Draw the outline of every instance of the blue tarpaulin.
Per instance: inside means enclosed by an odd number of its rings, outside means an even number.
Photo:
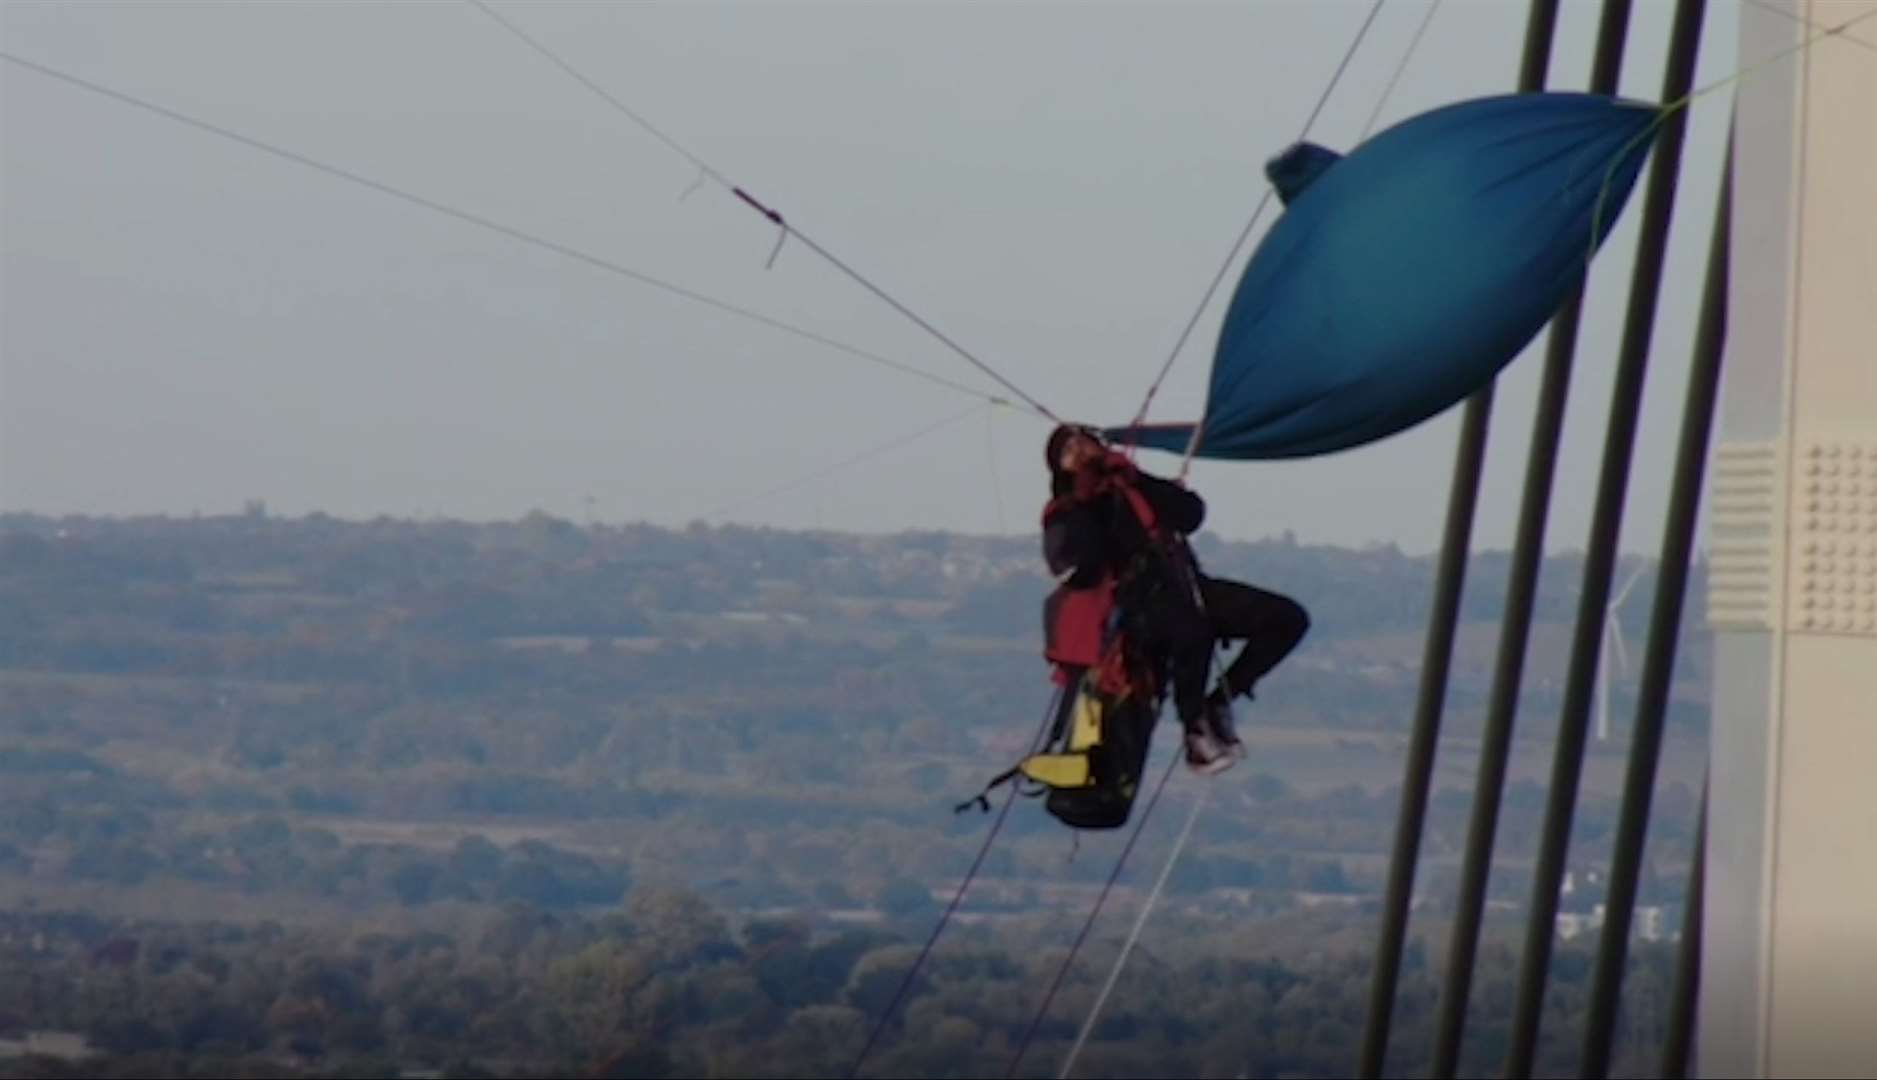
[[[1424,113],[1382,132],[1343,157],[1304,143],[1273,160],[1266,169],[1288,206],[1251,257],[1235,292],[1215,351],[1199,457],[1246,459],[1301,457],[1356,447],[1408,428],[1479,390],[1537,334],[1585,272],[1590,258],[1620,214],[1650,147],[1657,106],[1598,95],[1553,92],[1507,95],[1467,101]],[[1187,448],[1193,424],[1110,429],[1110,436],[1176,452]]]

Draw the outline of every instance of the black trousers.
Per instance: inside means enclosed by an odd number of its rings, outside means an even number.
[[[1202,713],[1215,645],[1222,641],[1241,641],[1245,644],[1221,676],[1219,689],[1228,697],[1252,694],[1257,682],[1295,648],[1309,628],[1309,617],[1301,605],[1286,596],[1234,581],[1197,575],[1198,599],[1177,573],[1165,575],[1136,597],[1140,618],[1137,631],[1149,651],[1164,665],[1182,724],[1190,730]]]

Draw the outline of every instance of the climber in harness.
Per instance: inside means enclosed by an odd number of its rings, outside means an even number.
[[[1283,595],[1203,574],[1184,539],[1202,525],[1206,504],[1179,484],[1137,470],[1124,456],[1109,449],[1094,429],[1064,424],[1051,433],[1046,447],[1052,498],[1045,512],[1043,546],[1048,564],[1062,586],[1058,593],[1111,588],[1124,626],[1153,669],[1165,673],[1184,732],[1186,764],[1198,773],[1221,772],[1245,754],[1230,713],[1233,697],[1252,697],[1256,683],[1292,650],[1308,630],[1309,619],[1301,605]],[[1209,693],[1206,688],[1214,648],[1220,641],[1237,639],[1246,643]]]

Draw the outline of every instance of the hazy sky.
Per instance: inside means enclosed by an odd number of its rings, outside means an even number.
[[[226,513],[257,497],[277,513],[492,518],[546,511],[676,525],[698,518],[868,531],[942,527],[981,532],[1033,531],[1043,492],[1040,422],[407,204],[18,67],[0,63],[4,283],[0,409],[0,508],[58,513]],[[1127,419],[1257,200],[1263,160],[1292,141],[1370,6],[1367,0],[1213,4],[518,4],[497,9],[1061,414],[1103,422]],[[973,386],[985,379],[795,242],[765,271],[775,229],[714,186],[692,192],[696,169],[463,2],[184,4],[4,3],[4,50]],[[1222,536],[1436,545],[1459,412],[1373,446],[1301,463],[1201,463],[1194,476]],[[1725,91],[1696,103],[1624,547],[1652,551],[1657,539],[1728,110]],[[1579,357],[1549,546],[1582,547],[1590,503],[1641,189],[1599,261]],[[1383,121],[1512,86],[1526,5],[1522,0],[1446,0],[1385,109]],[[1360,132],[1427,5],[1390,0],[1311,136],[1341,150]],[[1509,544],[1540,359],[1534,347],[1502,377],[1479,540]],[[1155,419],[1189,419],[1197,413],[1233,270],[1162,391]],[[1657,98],[1671,2],[1639,0],[1621,90]],[[1565,3],[1551,85],[1583,86],[1598,4]],[[1712,3],[1698,84],[1734,71],[1737,5]],[[781,496],[761,494],[960,414],[956,422]]]

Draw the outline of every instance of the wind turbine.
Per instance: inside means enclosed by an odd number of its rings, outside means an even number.
[[[1638,566],[1607,606],[1604,628],[1603,662],[1600,666],[1600,699],[1596,737],[1599,742],[1609,739],[1612,669],[1618,667],[1626,669],[1628,660],[1618,616],[1618,609],[1644,571],[1645,566]]]

